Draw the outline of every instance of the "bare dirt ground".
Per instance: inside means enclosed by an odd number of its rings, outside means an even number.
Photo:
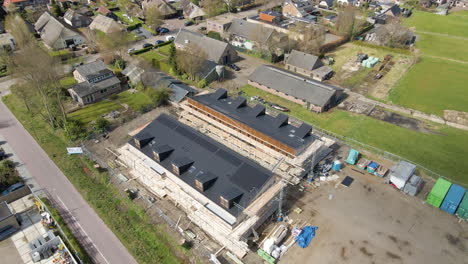
[[[305,220],[312,225],[319,227],[315,237],[310,246],[304,249],[294,245],[278,263],[357,263],[452,263],[463,264],[468,263],[467,253],[468,245],[468,223],[459,223],[457,218],[422,202],[431,186],[427,185],[417,197],[411,197],[402,193],[391,186],[384,183],[384,179],[366,173],[362,174],[353,171],[354,166],[349,165],[340,174],[340,180],[345,176],[353,177],[354,181],[349,188],[342,186],[335,188],[335,183],[326,184],[314,189],[310,186],[303,192],[289,193],[290,204],[291,208],[300,207],[303,211],[300,215],[291,211],[290,218]]]

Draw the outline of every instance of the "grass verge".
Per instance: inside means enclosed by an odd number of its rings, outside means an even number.
[[[139,263],[143,264],[162,263],[172,264],[189,262],[183,253],[184,249],[176,245],[175,241],[166,231],[164,225],[154,225],[143,209],[130,201],[127,197],[118,191],[109,181],[109,174],[105,172],[100,172],[93,168],[92,163],[84,157],[67,155],[65,151],[69,143],[65,139],[63,131],[51,129],[39,115],[30,115],[18,98],[13,95],[3,97],[4,102],[22,124],[31,134],[48,155],[73,184],[90,206],[92,206],[99,216],[114,233]]]
[[[301,106],[292,102],[251,86],[248,85],[241,88],[247,97],[257,95],[271,102],[279,104],[289,108],[291,112],[289,114],[304,121],[332,132],[347,140],[352,139],[363,143],[400,156],[417,163],[433,171],[468,186],[468,178],[464,167],[465,163],[463,157],[468,157],[468,132],[457,129],[444,126],[431,125],[431,129],[436,133],[423,133],[401,127],[366,116],[352,114],[346,111],[336,110],[320,114],[314,114]]]

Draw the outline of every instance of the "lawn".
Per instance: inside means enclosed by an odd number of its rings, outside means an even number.
[[[451,35],[464,37],[468,37],[468,11],[450,12],[448,16],[443,16],[422,11],[413,10],[413,13],[410,18],[403,20],[403,24],[409,27],[416,27],[417,30],[421,31],[425,31]]]
[[[365,116],[352,114],[341,110],[334,110],[330,112],[319,114],[315,114],[311,112],[299,105],[248,85],[242,87],[242,91],[248,96],[258,95],[271,102],[277,103],[287,107],[291,110],[290,115],[311,123],[313,126],[317,126],[347,138],[356,140],[369,145],[398,155],[422,165],[431,170],[454,180],[468,184],[468,177],[464,168],[465,162],[463,157],[468,157],[468,132],[443,126],[433,128],[441,134],[420,133],[413,130],[407,129]]]
[[[68,117],[72,119],[78,120],[85,124],[97,119],[110,112],[116,110],[123,110],[122,104],[126,104],[132,109],[136,111],[143,106],[148,105],[152,103],[151,99],[145,94],[141,92],[132,93],[128,91],[125,91],[118,94],[116,100],[111,100],[109,99],[92,104],[69,114]]]
[[[167,56],[171,55],[170,54],[170,52],[171,44],[167,44],[169,45],[165,45],[161,47],[157,48],[158,51],[163,54]]]
[[[418,63],[408,71],[405,76],[391,92],[389,98],[393,102],[403,106],[442,116],[445,109],[455,110],[468,112],[468,65],[437,59],[422,57]]]
[[[160,61],[165,60],[168,58],[157,51],[156,50],[152,50],[140,54],[137,56],[144,58],[146,60],[150,61],[150,62],[154,59]]]
[[[84,124],[86,124],[101,117],[103,115],[115,110],[119,110],[123,108],[119,103],[112,101],[108,100],[104,100],[90,105],[69,114],[68,117],[72,119],[81,121]]]
[[[73,76],[67,76],[63,78],[60,81],[60,85],[65,88],[69,87],[77,83],[77,82]]]
[[[110,175],[106,172],[101,172],[94,168],[93,163],[83,156],[75,155],[66,155],[66,148],[75,143],[66,141],[62,130],[54,130],[44,121],[40,115],[31,115],[18,98],[13,95],[3,97],[4,102],[22,124],[31,134],[51,159],[67,177],[87,202],[95,211],[104,222],[114,233],[135,258],[137,262],[142,264],[163,263],[172,264],[189,262],[188,252],[178,245],[174,238],[168,232],[165,226],[154,224],[143,208],[135,204],[109,182]]]

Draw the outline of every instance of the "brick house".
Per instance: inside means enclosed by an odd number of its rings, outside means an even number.
[[[324,65],[321,60],[317,56],[309,54],[295,50],[292,50],[287,59],[285,63],[287,70],[312,78],[319,81],[322,81],[329,78],[333,72],[330,68]]]

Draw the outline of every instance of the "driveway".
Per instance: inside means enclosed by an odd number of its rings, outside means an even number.
[[[44,191],[49,193],[51,197],[59,206],[58,210],[63,215],[67,215],[64,218],[71,230],[90,255],[94,263],[113,264],[132,264],[137,263],[120,241],[104,223],[90,206],[86,202],[66,177],[47,155],[33,138],[23,127],[4,104],[0,101],[0,133],[12,148],[16,155],[30,175],[36,179],[37,183]]]

